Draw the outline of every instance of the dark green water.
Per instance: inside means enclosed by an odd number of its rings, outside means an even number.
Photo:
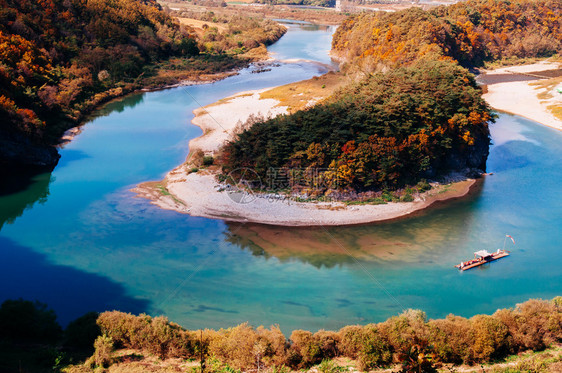
[[[304,61],[284,64],[259,75],[244,69],[239,75],[214,84],[180,88],[131,96],[105,106],[61,152],[61,162],[51,174],[40,175],[24,190],[0,197],[0,299],[16,298],[37,299],[51,305],[64,323],[88,311],[116,309],[138,313],[162,314],[188,328],[225,327],[248,321],[254,325],[279,323],[285,332],[295,328],[314,330],[382,320],[407,308],[422,308],[433,318],[453,313],[467,316],[506,307],[533,297],[551,297],[561,294],[562,186],[562,133],[514,116],[502,115],[492,129],[494,143],[488,162],[489,175],[470,198],[437,207],[412,218],[384,224],[338,228],[293,229],[231,224],[162,210],[128,192],[136,183],[158,179],[185,159],[188,141],[202,132],[190,123],[193,109],[240,91],[272,86],[305,79],[325,72],[324,66]],[[327,54],[333,29],[296,25],[271,49],[279,60],[300,59],[330,63]],[[461,273],[452,267],[477,249],[502,247],[505,233],[513,235],[517,241],[509,257],[485,267]]]

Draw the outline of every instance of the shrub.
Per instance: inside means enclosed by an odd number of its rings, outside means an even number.
[[[269,329],[259,326],[256,331],[258,335],[258,339],[266,343],[266,348],[263,356],[263,360],[266,365],[277,367],[276,369],[281,369],[286,362],[288,349],[289,345],[285,337],[278,326],[273,326]]]
[[[509,352],[511,344],[511,339],[508,327],[500,320],[492,316],[486,315],[477,315],[470,319],[471,325],[471,332],[474,338],[471,348],[473,360],[479,362],[485,362],[489,361],[493,358],[503,357]]]
[[[435,354],[432,353],[432,348],[425,343],[413,346],[407,351],[399,354],[399,359],[402,365],[401,373],[419,372],[428,373],[436,373],[438,372],[435,365]]]
[[[92,365],[96,367],[108,367],[112,362],[112,353],[114,350],[114,345],[112,340],[109,336],[105,335],[101,335],[95,340],[94,345],[95,350],[91,360]]]
[[[324,373],[334,373],[341,371],[331,359],[340,356],[356,359],[359,370],[369,370],[386,366],[394,361],[402,363],[402,371],[414,371],[433,372],[439,363],[468,363],[483,362],[505,357],[509,352],[530,349],[541,349],[551,343],[562,341],[562,307],[556,299],[552,301],[532,300],[519,305],[515,309],[497,311],[493,316],[477,315],[470,319],[452,315],[443,319],[426,321],[426,314],[418,310],[409,310],[380,324],[347,326],[336,332],[322,330],[315,333],[301,330],[294,331],[288,341],[278,326],[253,328],[246,323],[233,328],[203,331],[202,348],[210,370],[227,373],[269,368],[273,373],[286,373],[289,368],[302,369],[318,364],[318,370]],[[102,313],[98,318],[98,324],[104,335],[96,338],[94,355],[89,361],[90,366],[105,366],[110,363],[113,347],[139,349],[158,355],[162,359],[170,357],[199,358],[199,332],[189,332],[161,317],[139,316],[114,311]],[[90,328],[92,315],[88,314],[72,323],[67,331],[70,335]],[[542,361],[532,363],[532,367],[548,366]]]
[[[358,369],[365,371],[389,364],[392,360],[392,352],[391,347],[388,343],[382,336],[376,325],[371,324],[364,327],[362,331],[361,345],[358,356]]]
[[[469,351],[473,339],[472,335],[471,322],[467,319],[459,316],[449,315],[445,319],[431,320],[428,322],[429,335],[428,339],[433,347],[433,351],[441,361],[455,363],[470,363],[470,355]]]
[[[398,316],[392,317],[386,321],[380,324],[379,330],[380,330],[384,338],[386,338],[395,352],[405,352],[410,350],[413,345],[419,344],[423,341],[426,341],[428,332],[426,323],[427,317],[423,311],[409,309]]]
[[[244,369],[253,368],[257,362],[256,357],[260,352],[258,347],[254,348],[258,343],[258,336],[254,329],[246,323],[233,328],[223,329],[217,331],[209,330],[205,330],[205,337],[208,341],[209,349],[209,353],[218,359],[222,362],[227,363],[233,367],[239,369]]]
[[[292,342],[291,348],[293,356],[290,356],[290,361],[287,362],[294,365],[291,366],[296,369],[297,365],[300,368],[309,367],[319,363],[323,360],[322,349],[318,341],[310,331],[296,330],[291,333],[290,339]],[[294,364],[298,361],[298,364]]]
[[[322,357],[326,359],[330,359],[338,355],[338,347],[340,340],[339,336],[336,332],[330,331],[321,330],[314,334],[314,339],[318,344],[321,350]]]
[[[513,338],[513,343],[517,350],[523,351],[527,349],[540,350],[555,342],[562,337],[562,319],[555,303],[547,301],[534,299],[518,305],[514,310],[506,309],[498,311],[493,315],[507,326],[510,334]]]
[[[403,202],[410,202],[414,201],[414,197],[409,193],[406,193],[400,200]]]
[[[358,325],[353,325],[351,326],[345,326],[338,332],[340,341],[339,345],[339,349],[342,355],[353,359],[357,358],[358,354],[361,349],[362,342],[363,338],[363,327]]]
[[[431,189],[431,185],[428,183],[426,179],[422,179],[416,186],[416,189],[421,193]]]
[[[204,166],[209,166],[213,164],[214,163],[214,159],[213,156],[207,155],[208,156],[204,156],[202,161]]]
[[[100,315],[97,322],[102,332],[111,338],[117,347],[123,347],[144,350],[157,355],[163,359],[169,357],[177,357],[188,358],[194,356],[193,339],[189,332],[183,329],[178,324],[170,323],[166,317],[157,317],[153,318],[144,314],[137,316],[116,311],[105,312]]]
[[[188,156],[190,163],[196,166],[200,166],[203,164],[204,152],[200,149],[198,149],[192,153]]]

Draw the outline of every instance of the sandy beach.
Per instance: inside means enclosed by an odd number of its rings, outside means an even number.
[[[435,185],[431,190],[416,196],[414,202],[394,202],[376,205],[358,205],[348,206],[341,202],[302,203],[277,195],[252,194],[235,189],[228,189],[228,185],[217,182],[215,171],[207,169],[192,172],[191,157],[199,150],[208,155],[214,154],[225,142],[229,140],[240,123],[244,123],[251,115],[273,116],[286,113],[288,108],[279,105],[279,101],[274,99],[261,99],[259,95],[268,89],[240,93],[193,112],[197,115],[192,122],[203,130],[203,135],[190,141],[190,155],[185,163],[170,171],[162,181],[144,183],[133,189],[138,196],[146,198],[159,207],[191,215],[237,222],[250,222],[273,225],[292,226],[331,226],[361,224],[389,220],[406,216],[426,208],[439,201],[463,197],[468,193],[476,181],[469,179],[446,185]]]
[[[487,85],[488,92],[482,96],[494,109],[518,115],[556,129],[562,130],[562,120],[558,118],[552,113],[552,109],[558,107],[562,108],[562,95],[555,90],[560,83],[553,79],[549,80],[552,84],[542,79],[533,79],[535,80],[503,82]],[[558,63],[543,61],[538,63],[526,65],[507,67],[486,72],[489,74],[500,75],[519,74],[527,74],[531,77],[537,72],[543,72],[561,69],[562,63]]]

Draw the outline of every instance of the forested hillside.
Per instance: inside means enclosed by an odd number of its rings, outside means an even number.
[[[2,142],[6,142],[0,151],[0,157],[4,162],[41,163],[49,164],[57,157],[53,150],[45,148],[50,157],[40,154],[26,159],[17,151],[29,145],[28,152],[33,153],[34,144],[48,144],[71,122],[79,118],[83,110],[103,99],[104,92],[112,88],[120,89],[143,73],[143,67],[150,63],[172,55],[190,56],[199,52],[195,41],[163,12],[155,0],[41,0],[0,0],[0,127]],[[94,96],[97,92],[103,96]]]
[[[489,61],[528,57],[543,57],[562,52],[562,2],[557,0],[470,0],[449,6],[442,6],[426,11],[414,7],[403,11],[392,13],[377,12],[350,17],[340,26],[334,36],[332,46],[333,52],[355,68],[370,71],[379,70],[386,67],[407,64],[424,57],[437,58],[449,58],[457,61],[464,66],[480,66]]]
[[[248,59],[238,59],[237,55],[249,49],[243,45],[254,39],[258,28],[260,40],[251,47],[259,46],[261,42],[276,40],[284,33],[284,29],[275,23],[273,27],[262,22],[242,19],[237,24],[251,25],[250,33],[239,27],[236,31],[236,40],[220,50],[200,39],[191,27],[182,25],[162,10],[156,0],[0,0],[0,165],[28,164],[33,165],[54,165],[59,156],[52,146],[67,128],[75,124],[98,104],[148,84],[156,85],[165,84],[172,78],[177,79],[188,72],[214,73],[246,64]],[[169,69],[169,74],[160,74],[161,69]]]

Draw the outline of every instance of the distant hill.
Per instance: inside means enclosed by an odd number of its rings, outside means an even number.
[[[421,58],[452,59],[467,67],[481,66],[487,62],[530,57],[546,57],[562,52],[562,2],[555,0],[470,0],[449,6],[442,6],[426,11],[419,8],[414,8],[392,13],[377,12],[363,14],[348,18],[338,29],[334,36],[332,46],[333,52],[349,64],[351,68],[372,71],[410,63]]]
[[[278,5],[306,5],[310,6],[333,7],[335,4],[335,0],[258,0],[254,2],[265,4]]]

